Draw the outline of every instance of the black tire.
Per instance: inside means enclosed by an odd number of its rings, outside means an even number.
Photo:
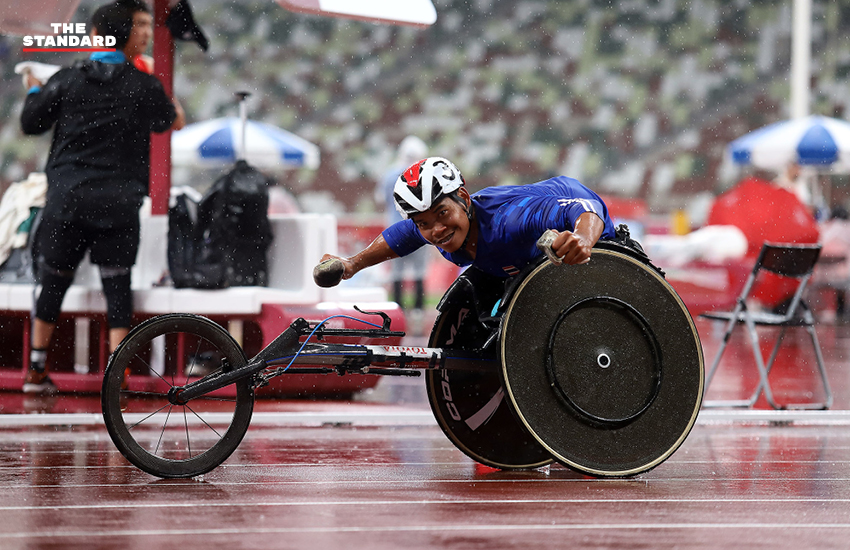
[[[498,369],[493,372],[484,372],[438,369],[426,371],[426,390],[430,406],[438,424],[450,441],[468,457],[490,467],[507,470],[534,469],[554,462],[551,454],[538,443],[519,421],[505,393]],[[430,347],[471,350],[484,344],[489,333],[476,322],[477,310],[482,307],[492,307],[501,292],[481,292],[487,286],[482,280],[473,285],[483,294],[493,294],[492,300],[485,299],[485,304],[474,304],[474,299],[463,286],[457,285],[449,289],[441,304],[441,312],[434,325],[429,342]]]
[[[704,363],[698,334],[688,309],[654,266],[630,254],[596,248],[588,265],[556,266],[544,261],[525,278],[511,298],[503,319],[501,339],[502,375],[509,396],[527,430],[561,463],[577,471],[599,477],[631,476],[647,471],[663,462],[682,444],[694,425],[701,406],[704,383]]]
[[[254,393],[250,378],[243,379],[224,389],[221,396],[212,395],[193,400],[182,406],[170,404],[167,393],[172,386],[187,384],[191,370],[203,366],[213,375],[225,359],[233,369],[245,365],[247,361],[242,349],[226,330],[207,318],[186,314],[169,314],[153,318],[133,329],[111,356],[105,372],[101,397],[105,424],[115,445],[128,460],[143,471],[162,478],[186,478],[200,475],[210,471],[226,460],[238,446],[248,429],[254,405]],[[133,373],[154,375],[157,379],[141,391],[133,379]],[[126,372],[130,373],[128,389],[121,389]],[[153,365],[157,363],[163,365],[158,375]]]

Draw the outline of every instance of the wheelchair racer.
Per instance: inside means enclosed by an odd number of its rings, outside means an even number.
[[[593,247],[600,238],[614,239],[615,231],[606,206],[598,195],[574,179],[562,176],[527,185],[489,187],[471,195],[465,187],[464,179],[455,165],[444,157],[429,157],[412,165],[400,175],[395,185],[393,196],[396,207],[404,219],[387,228],[365,249],[347,258],[324,254],[322,263],[337,258],[344,264],[343,279],[348,279],[363,269],[391,259],[407,255],[427,244],[435,245],[445,258],[459,266],[471,266],[494,277],[505,278],[515,275],[541,255],[535,244],[545,231],[554,230],[556,234],[551,246],[554,253],[563,263],[574,265],[589,261]]]

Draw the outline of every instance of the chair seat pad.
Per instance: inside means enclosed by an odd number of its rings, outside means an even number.
[[[756,325],[769,326],[808,326],[814,324],[810,314],[807,310],[802,317],[796,316],[789,319],[784,315],[766,312],[740,312],[735,320],[739,323],[745,323],[748,314]],[[708,312],[698,315],[703,318],[728,321],[732,319],[734,312]]]

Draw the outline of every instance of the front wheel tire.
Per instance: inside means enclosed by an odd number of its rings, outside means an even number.
[[[168,392],[172,387],[184,385],[199,376],[213,376],[227,368],[239,368],[247,363],[243,350],[227,331],[207,318],[185,314],[169,314],[150,319],[132,330],[111,356],[105,372],[101,396],[103,417],[108,431],[117,448],[130,462],[147,473],[164,478],[187,478],[207,473],[225,461],[237,447],[247,431],[253,411],[254,394],[250,378],[239,380],[232,385],[182,405],[175,405],[168,400]],[[133,380],[134,375],[145,374],[144,379]]]

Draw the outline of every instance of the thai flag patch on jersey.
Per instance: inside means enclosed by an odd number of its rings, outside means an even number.
[[[510,266],[503,266],[503,268],[502,268],[508,275],[513,276],[519,273],[520,271],[519,269],[512,265],[508,265]]]

